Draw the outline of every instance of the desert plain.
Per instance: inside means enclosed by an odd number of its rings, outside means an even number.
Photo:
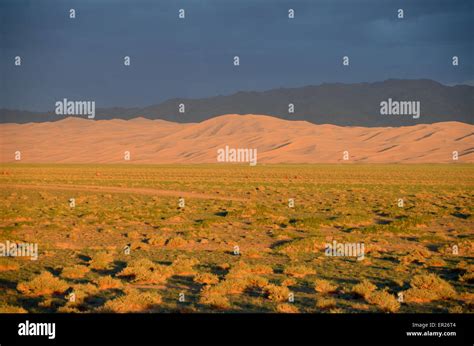
[[[471,313],[474,308],[474,224],[473,217],[474,175],[473,125],[452,122],[396,128],[349,128],[280,120],[268,117],[227,115],[196,124],[178,124],[148,119],[93,121],[71,118],[57,122],[34,124],[1,124],[0,242],[33,243],[38,245],[38,260],[22,257],[0,257],[0,312],[64,312],[71,313],[130,312],[389,313],[430,312]],[[226,145],[258,149],[258,165],[216,163],[216,149]],[[327,255],[327,244],[363,244],[363,257]],[[123,151],[130,151],[131,160],[124,162]],[[14,160],[14,151],[21,151],[22,160]],[[342,160],[345,149],[350,160]],[[453,161],[452,152],[457,151],[458,159]]]

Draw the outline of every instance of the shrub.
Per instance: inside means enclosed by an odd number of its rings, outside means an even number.
[[[200,302],[201,304],[210,305],[211,307],[224,310],[230,308],[230,304],[228,298],[223,295],[217,290],[210,286],[206,286],[202,291],[200,297]]]
[[[181,248],[187,245],[188,243],[184,238],[177,236],[178,237],[173,237],[168,239],[166,242],[166,246],[170,248]]]
[[[290,257],[296,257],[308,253],[315,253],[321,250],[321,245],[319,241],[315,238],[307,238],[303,239],[294,240],[288,243],[283,244],[276,247],[276,252],[286,255]]]
[[[21,307],[5,304],[6,305],[0,305],[0,313],[27,313],[29,312]]]
[[[352,288],[352,292],[366,299],[372,292],[376,290],[377,287],[368,280],[365,279],[358,284],[356,285]]]
[[[22,282],[17,285],[17,290],[22,293],[28,296],[37,296],[48,295],[56,293],[64,293],[68,289],[69,285],[65,282],[55,277],[50,273],[45,271],[40,274],[28,282]]]
[[[337,290],[337,286],[331,284],[329,281],[321,279],[317,279],[316,281],[315,279],[315,291],[321,293],[329,293],[334,292]]]
[[[287,303],[281,303],[276,306],[276,311],[280,313],[298,313],[299,311],[297,307],[295,305]]]
[[[253,287],[262,288],[262,289],[269,285],[269,283],[267,279],[263,277],[256,275],[250,275],[244,279],[246,282],[246,287]]]
[[[19,269],[19,265],[16,263],[15,263],[10,259],[0,259],[0,272],[5,271],[10,271],[17,270]]]
[[[192,275],[196,273],[196,272],[193,268],[193,266],[199,263],[199,260],[192,258],[179,257],[179,258],[174,261],[172,265],[172,269],[173,269],[175,275]]]
[[[161,306],[162,300],[161,296],[159,294],[150,292],[142,292],[138,290],[134,289],[127,289],[124,295],[107,302],[103,307],[98,310],[100,312],[132,313],[145,312],[150,312]]]
[[[306,275],[310,275],[315,274],[315,272],[313,268],[307,267],[303,265],[293,265],[295,266],[290,266],[286,268],[285,267],[284,273],[290,276],[292,276],[298,278],[302,278],[306,276]]]
[[[265,265],[251,265],[246,263],[242,261],[240,261],[233,266],[232,266],[227,275],[226,278],[244,278],[250,275],[256,274],[258,275],[269,274],[273,273],[272,267]]]
[[[329,309],[336,307],[336,303],[335,299],[331,298],[321,298],[316,301],[316,308],[324,310]]]
[[[246,289],[248,284],[246,280],[241,278],[235,278],[231,279],[227,279],[212,287],[215,292],[218,292],[223,295],[230,294],[239,294],[243,293],[245,289]]]
[[[262,253],[260,251],[254,250],[247,250],[243,255],[248,258],[260,258],[262,257]]]
[[[453,307],[448,308],[448,313],[459,314],[459,313],[463,313],[463,309],[462,306],[458,305]]]
[[[446,266],[446,262],[443,259],[439,258],[431,258],[426,262],[426,266],[435,267],[441,267]]]
[[[147,243],[153,246],[164,246],[166,242],[167,238],[161,235],[152,235],[147,239]]]
[[[91,270],[87,267],[82,265],[73,265],[75,266],[63,268],[61,273],[61,277],[68,279],[77,279],[82,278]]]
[[[113,261],[113,256],[110,254],[106,252],[99,252],[93,257],[89,263],[89,267],[92,269],[97,270],[105,270],[109,269],[110,266]]]
[[[376,305],[378,307],[383,311],[388,312],[393,312],[391,313],[398,311],[400,307],[400,304],[394,296],[385,291],[377,291],[372,293],[367,297],[367,301],[372,304]]]
[[[420,274],[414,276],[410,282],[411,288],[405,291],[405,296],[404,298],[406,302],[428,302],[436,300],[452,298],[456,296],[456,290],[447,282],[434,274]]]
[[[215,284],[219,282],[219,280],[218,276],[215,275],[210,273],[199,273],[194,277],[194,281],[198,283],[203,284],[210,285]]]
[[[410,253],[401,257],[400,256],[399,262],[404,265],[408,265],[412,263],[417,263],[421,264],[426,262],[426,257],[427,259],[430,255],[429,251],[424,250],[420,250],[416,249],[417,250],[414,250]]]
[[[84,301],[87,297],[96,294],[98,291],[98,287],[90,283],[85,283],[87,284],[78,284],[71,287],[66,293],[68,293],[65,298],[69,300],[68,301],[66,305],[68,307],[74,308],[80,306]],[[74,301],[70,300],[70,293],[74,293],[75,297]]]
[[[474,273],[470,272],[471,273],[466,273],[460,276],[459,280],[462,282],[473,283],[474,281]]]
[[[133,282],[140,283],[164,283],[167,279],[173,275],[173,269],[169,266],[167,266],[156,264],[151,261],[147,259],[138,259],[130,262],[117,276],[122,277],[129,277]]]
[[[296,284],[298,282],[295,279],[291,278],[287,278],[285,279],[281,282],[282,287],[283,286],[292,286]]]
[[[75,313],[81,313],[81,312],[76,306],[72,306],[68,304],[65,305],[60,307],[57,310],[58,313],[70,313],[68,314]]]
[[[465,282],[470,283],[474,282],[474,265],[469,265],[465,262],[463,261],[458,263],[457,268],[464,272],[463,273],[463,274],[458,277],[461,282]]]
[[[265,289],[269,284],[267,279],[256,275],[250,275],[243,277],[238,277],[228,278],[225,280],[212,287],[213,291],[222,295],[235,294],[240,294],[244,292],[248,288],[254,288]]]
[[[283,286],[279,286],[271,284],[269,284],[264,288],[268,298],[273,301],[277,302],[281,302],[288,301],[290,293],[291,293],[289,289],[287,287]]]
[[[217,267],[223,270],[227,270],[232,266],[228,263],[222,263],[218,265],[217,266]]]
[[[104,276],[106,277],[101,277],[98,279],[94,281],[94,282],[100,290],[117,289],[122,287],[123,285],[121,281],[121,280],[113,278],[110,276]]]
[[[126,234],[127,238],[133,239],[137,239],[141,237],[140,233],[137,231],[131,231]]]

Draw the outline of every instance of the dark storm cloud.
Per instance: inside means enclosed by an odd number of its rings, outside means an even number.
[[[474,30],[473,1],[425,0],[390,1],[325,0],[289,1],[254,0],[124,1],[101,0],[91,1],[24,1],[2,0],[1,5],[1,47],[2,96],[0,107],[40,110],[52,109],[53,102],[64,97],[97,101],[99,106],[140,106],[157,103],[172,97],[199,97],[230,93],[240,90],[259,90],[333,82],[357,82],[381,80],[388,78],[428,78],[447,83],[461,82],[474,79],[472,34]],[[340,66],[343,54],[351,57],[351,65],[348,69]],[[237,69],[231,65],[233,55],[240,55],[242,65]],[[452,55],[460,56],[461,65],[454,69],[450,64]],[[13,57],[21,55],[24,63],[21,68],[13,66]],[[132,66],[125,68],[122,61],[125,54],[132,57]],[[406,18],[400,21],[396,18],[397,8],[404,8]],[[180,7],[186,9],[186,20],[178,20],[177,12]],[[77,9],[77,18],[72,20],[67,17],[69,8]],[[296,18],[288,21],[287,8],[295,8]]]

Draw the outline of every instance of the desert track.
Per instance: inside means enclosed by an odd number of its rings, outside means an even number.
[[[143,195],[160,196],[182,197],[194,199],[204,199],[228,201],[245,202],[246,200],[242,198],[222,196],[218,196],[214,194],[210,194],[196,193],[187,191],[165,190],[146,188],[137,188],[115,187],[103,186],[81,185],[76,185],[74,186],[62,184],[35,185],[23,184],[0,184],[0,188],[11,188],[39,190],[43,189],[50,190],[80,191],[89,192],[112,193],[126,193]]]

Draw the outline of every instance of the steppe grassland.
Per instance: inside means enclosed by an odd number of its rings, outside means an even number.
[[[253,167],[242,165],[58,165],[3,164],[0,177],[0,241],[39,243],[39,258],[36,262],[25,258],[0,258],[0,311],[5,312],[218,312],[467,312],[474,310],[473,259],[474,222],[473,218],[474,164],[426,165],[260,165]],[[340,243],[365,243],[365,258],[361,262],[351,257],[329,257],[325,255],[325,244],[335,240]],[[180,196],[185,201],[184,209],[178,206]],[[76,296],[75,302],[68,299],[71,290]],[[125,254],[124,246],[130,246],[130,255]],[[289,199],[294,199],[294,208],[289,208]],[[69,201],[75,199],[75,207],[71,209]]]

